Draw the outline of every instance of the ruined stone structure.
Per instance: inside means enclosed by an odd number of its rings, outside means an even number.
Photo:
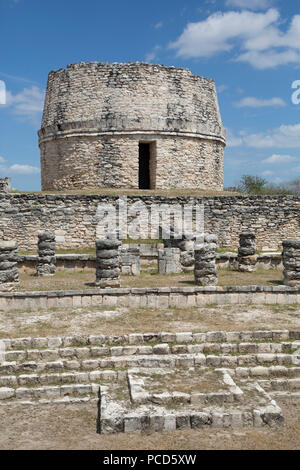
[[[238,270],[242,272],[252,272],[256,270],[257,257],[256,252],[256,237],[254,232],[244,232],[240,234],[240,243],[238,251],[238,255],[237,259],[238,265]]]
[[[239,248],[239,233],[256,229],[256,245],[258,251],[269,250],[277,251],[283,240],[300,238],[300,198],[296,196],[241,196],[171,197],[142,195],[144,196],[127,196],[127,203],[130,211],[136,203],[143,203],[148,211],[153,204],[186,205],[204,205],[204,224],[206,232],[216,234],[218,238],[219,246],[228,247],[228,251]],[[87,246],[94,247],[97,236],[97,226],[102,223],[97,214],[98,205],[108,204],[117,209],[118,203],[118,197],[111,195],[68,195],[12,193],[1,193],[0,198],[0,236],[2,240],[16,240],[19,244],[20,250],[36,251],[36,239],[41,227],[46,227],[56,235],[57,248],[62,249],[70,249]],[[147,224],[150,216],[146,212]],[[150,236],[148,230],[146,237]]]
[[[180,248],[166,248],[162,250],[158,250],[158,270],[159,274],[163,274],[180,273],[182,270],[180,259]]]
[[[140,274],[140,249],[138,245],[131,246],[127,245],[120,247],[120,255],[121,273],[126,275],[139,276]]]
[[[284,284],[291,287],[300,287],[300,240],[283,240],[283,250],[282,254],[284,270]]]
[[[0,192],[8,193],[11,189],[11,178],[7,177],[3,177],[5,178],[0,178]]]
[[[36,272],[37,276],[49,276],[54,275],[56,270],[56,266],[55,247],[56,247],[55,234],[50,232],[40,232],[38,235],[38,257],[37,261]]]
[[[205,234],[204,236],[203,243],[195,244],[195,249],[194,253],[195,259],[194,273],[195,279],[195,283],[202,286],[215,286],[218,282],[218,276],[216,264],[216,255],[217,243],[218,239],[215,235]]]
[[[213,80],[194,75],[191,71],[186,69],[141,63],[118,64],[93,62],[73,64],[49,74],[42,124],[39,134],[39,143],[41,154],[42,190],[84,188],[119,187],[147,189],[162,188],[196,188],[221,190],[223,186],[223,158],[225,142],[225,133],[220,116],[215,85]]]
[[[15,284],[19,282],[19,271],[17,266],[18,260],[18,243],[14,241],[1,241],[0,244],[0,290],[10,290]]]
[[[120,265],[120,252],[121,242],[115,238],[99,240],[96,241],[96,285],[103,288],[108,287],[120,287],[120,276],[121,272]]]
[[[184,232],[186,233],[178,233],[176,229],[171,224],[170,228],[162,228],[162,237],[165,247],[169,247],[178,248],[180,251],[180,257],[181,271],[186,272],[190,272],[194,270],[194,246],[196,239],[197,235]]]

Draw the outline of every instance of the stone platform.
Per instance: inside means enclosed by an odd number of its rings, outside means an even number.
[[[98,427],[101,433],[128,432],[156,432],[209,426],[218,427],[256,427],[282,425],[284,420],[281,410],[275,400],[278,396],[298,400],[300,396],[300,331],[272,330],[266,331],[245,331],[235,332],[213,331],[205,333],[177,332],[165,332],[109,336],[101,335],[4,339],[0,341],[0,405],[20,403],[26,406],[53,403],[60,404],[94,402],[99,408]]]

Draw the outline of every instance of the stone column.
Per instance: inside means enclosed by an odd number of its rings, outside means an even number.
[[[238,258],[237,256],[238,271],[243,272],[254,272],[256,269],[257,258],[256,251],[256,237],[254,232],[244,232],[240,234],[239,241]]]
[[[169,230],[163,226],[162,231],[162,237],[165,248],[180,248],[180,259],[181,267],[183,272],[190,272],[194,270],[194,247],[196,236],[188,233],[178,234],[172,225]]]
[[[17,266],[18,260],[18,243],[14,241],[1,241],[0,244],[0,290],[11,290],[19,281],[19,271]]]
[[[203,243],[197,243],[195,246],[195,264],[194,269],[195,283],[202,286],[210,286],[217,285],[218,281],[218,274],[216,264],[217,236],[209,234],[204,234]]]
[[[284,240],[282,244],[283,244],[283,248],[282,257],[284,269],[284,285],[292,287],[300,287],[300,240]]]
[[[121,270],[120,253],[119,249],[123,243],[115,238],[111,239],[97,240],[96,243],[96,280],[95,284],[100,287],[120,287],[120,276]]]
[[[167,274],[178,273],[182,272],[182,268],[180,260],[181,253],[179,248],[166,248],[162,250],[158,250],[158,270],[159,274]]]
[[[51,276],[55,274],[56,268],[56,262],[55,249],[56,245],[55,236],[52,232],[45,231],[38,234],[38,257],[36,269],[36,276]]]

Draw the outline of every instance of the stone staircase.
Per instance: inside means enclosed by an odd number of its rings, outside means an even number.
[[[182,427],[182,422],[192,425],[194,413],[208,413],[207,424],[220,425],[221,415],[231,416],[231,426],[235,407],[248,416],[246,421],[236,421],[243,425],[251,425],[281,423],[281,410],[273,400],[278,396],[300,398],[300,331],[273,330],[269,331],[214,332],[200,333],[185,332],[173,333],[169,332],[134,334],[116,336],[94,335],[80,335],[46,338],[21,338],[0,340],[1,351],[0,374],[0,405],[15,404],[34,404],[95,402],[99,404],[102,432],[139,431],[146,429],[141,423],[148,423],[148,430],[161,430]],[[223,377],[221,387],[217,376],[213,379],[218,386],[216,390],[200,393],[199,388],[203,371],[216,373]],[[274,407],[272,420],[254,419],[256,402],[261,405]],[[188,387],[189,376],[197,374],[189,393],[176,390],[176,377],[184,377]],[[151,390],[152,386],[173,371],[172,379],[163,384],[164,391]],[[128,413],[137,413],[137,418],[126,425]],[[156,416],[161,425],[150,426],[151,415]],[[189,418],[177,422],[177,418],[184,410]],[[253,402],[250,390],[253,384],[257,395]],[[234,390],[238,389],[244,394],[242,402]],[[115,408],[119,409],[121,420],[112,413]],[[212,418],[214,413],[219,416],[217,421]]]

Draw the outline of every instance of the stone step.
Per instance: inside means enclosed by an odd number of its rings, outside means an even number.
[[[202,366],[215,368],[218,367],[226,367],[233,368],[247,366],[295,365],[300,365],[300,354],[278,354],[276,353],[232,355],[205,355],[201,353],[197,354],[158,354],[142,355],[120,356],[111,356],[104,359],[99,358],[76,360],[38,361],[19,362],[15,361],[8,361],[0,363],[0,375],[10,374],[39,373],[44,373],[56,371],[85,371],[103,369],[115,369],[131,367],[172,367],[183,366],[187,367]]]
[[[62,359],[74,360],[93,359],[102,357],[117,356],[164,354],[197,354],[201,353],[208,354],[248,354],[271,353],[287,353],[297,351],[300,347],[300,343],[296,341],[277,343],[264,342],[260,343],[213,343],[191,344],[172,344],[164,343],[152,345],[137,345],[117,346],[107,347],[103,346],[83,347],[71,347],[48,349],[35,349],[9,350],[2,353],[6,362],[15,361],[19,362],[32,361],[54,361]]]
[[[35,338],[29,337],[25,338],[1,339],[0,343],[5,344],[5,351],[16,350],[26,350],[55,349],[73,347],[112,346],[137,345],[146,345],[150,343],[158,343],[187,344],[192,343],[196,344],[211,343],[249,343],[253,342],[258,343],[262,342],[291,341],[300,341],[300,331],[276,330],[267,331],[263,330],[261,331],[253,331],[231,332],[220,331],[202,332],[176,332],[178,333],[167,332],[120,335],[106,336],[108,335],[77,335],[61,337],[41,337]]]
[[[61,399],[67,396],[77,397],[84,396],[99,395],[99,385],[95,383],[84,384],[72,384],[51,386],[31,387],[19,387],[15,388],[9,387],[0,387],[0,400],[25,400],[54,399]]]
[[[124,371],[102,370],[104,371],[95,370],[88,372],[64,372],[66,373],[33,374],[7,375],[0,376],[0,387],[5,387],[14,388],[28,386],[62,385],[67,384],[80,384],[104,382],[111,382],[116,381],[126,374]]]

